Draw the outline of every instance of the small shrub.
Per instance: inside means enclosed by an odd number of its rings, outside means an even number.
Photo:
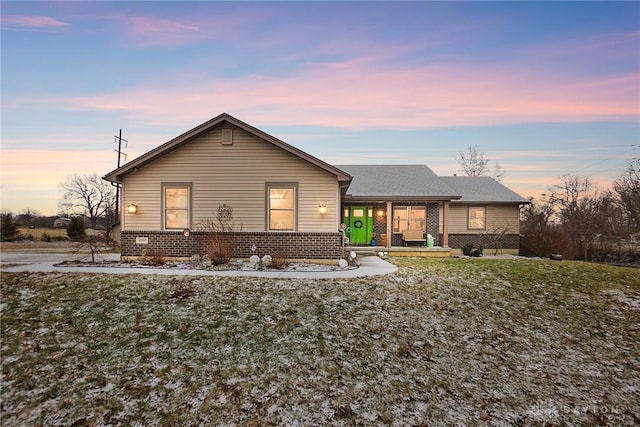
[[[269,267],[275,269],[282,270],[286,269],[289,265],[290,263],[288,259],[284,256],[282,255],[273,255]]]
[[[235,245],[230,242],[227,242],[222,239],[215,239],[209,249],[207,253],[213,265],[220,265],[229,263],[234,255]]]
[[[103,249],[111,244],[111,240],[109,238],[106,234],[101,233],[99,234],[90,234],[83,237],[80,248],[88,248],[91,254],[92,263],[95,263],[96,259],[96,255],[100,253]]]
[[[463,255],[473,257],[481,257],[483,254],[483,250],[482,246],[476,248],[473,243],[463,246],[462,251]]]
[[[142,250],[142,261],[141,259],[142,264],[154,266],[161,266],[166,264],[166,254],[162,251],[157,251],[146,249]]]
[[[79,217],[74,217],[69,224],[66,231],[68,236],[71,240],[79,240],[83,238],[86,234],[85,230],[84,221]]]
[[[19,236],[19,224],[13,217],[12,213],[3,213],[0,217],[0,227],[1,231],[0,236],[0,241],[11,241],[16,240]]]
[[[52,240],[51,236],[48,233],[44,232],[43,232],[41,236],[41,241],[46,242],[51,242]]]

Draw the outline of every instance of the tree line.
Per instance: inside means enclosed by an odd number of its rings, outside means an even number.
[[[521,254],[529,256],[549,256],[553,254],[563,254],[566,258],[593,261],[620,263],[640,263],[640,159],[633,159],[623,174],[614,182],[611,189],[600,191],[594,186],[589,177],[581,177],[573,175],[564,175],[560,177],[560,183],[550,189],[550,193],[544,195],[538,200],[534,200],[523,208],[521,222]]]

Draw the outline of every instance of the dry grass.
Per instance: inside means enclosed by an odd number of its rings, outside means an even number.
[[[38,227],[34,228],[24,227],[19,227],[19,231],[21,238],[26,239],[41,240],[43,234],[46,234],[53,238],[67,238],[67,232],[65,228],[52,228]],[[87,229],[86,232],[88,234],[99,234],[103,232],[98,230]]]
[[[501,260],[394,260],[403,265],[397,274],[374,278],[345,280],[296,280],[208,277],[120,276],[77,274],[2,274],[2,425],[136,425],[547,425],[632,425],[640,421],[640,271],[581,263]]]
[[[67,238],[66,228],[49,228],[39,227],[35,228],[23,227],[19,227],[19,233],[22,238],[29,238],[30,235],[33,240],[40,240],[44,233],[54,238]]]

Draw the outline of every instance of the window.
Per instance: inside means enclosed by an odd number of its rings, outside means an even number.
[[[267,184],[267,230],[272,231],[295,231],[296,227],[297,189],[297,184]]]
[[[468,207],[468,229],[485,229],[486,223],[486,218],[485,214],[486,212],[485,207]]]
[[[190,212],[191,188],[191,184],[163,184],[162,188],[163,198],[163,219],[164,229],[171,230],[182,230],[186,228],[190,228]]]
[[[401,233],[406,230],[419,230],[426,231],[426,207],[422,206],[393,206],[393,233]]]

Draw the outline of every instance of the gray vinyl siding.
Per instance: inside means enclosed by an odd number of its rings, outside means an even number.
[[[224,125],[213,129],[193,140],[129,174],[123,180],[122,206],[135,202],[138,206],[138,213],[134,215],[123,213],[123,230],[161,230],[162,225],[161,198],[161,183],[166,182],[191,182],[192,195],[191,204],[192,229],[196,229],[207,218],[215,218],[217,207],[225,203],[232,207],[236,231],[265,231],[265,182],[295,182],[298,186],[297,232],[336,232],[339,224],[339,187],[336,177],[324,170],[232,125]],[[223,128],[233,128],[233,145],[222,145],[222,132]],[[319,215],[318,205],[325,203],[328,209],[326,215]]]

